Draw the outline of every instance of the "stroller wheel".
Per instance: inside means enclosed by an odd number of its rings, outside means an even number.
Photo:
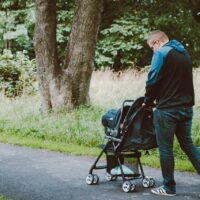
[[[130,192],[134,191],[136,187],[136,185],[130,181],[125,181],[122,186],[123,191],[127,193]]]
[[[136,184],[132,183],[131,184],[131,192],[133,192],[135,190],[136,186]]]
[[[115,176],[112,176],[112,181],[113,181],[117,180],[117,176],[113,175]]]
[[[155,183],[155,181],[151,176],[150,178],[150,187],[154,187]]]
[[[94,175],[90,174],[86,177],[86,182],[88,185],[92,185],[94,181]]]
[[[150,179],[152,178],[146,177],[142,180],[142,184],[144,188],[148,188],[154,186],[153,185],[153,181]],[[151,185],[152,185],[153,186],[151,186]]]
[[[99,180],[99,179],[98,175],[94,174],[93,177],[93,184],[98,184]]]
[[[109,181],[115,181],[117,178],[118,177],[107,172],[105,175],[106,180]]]

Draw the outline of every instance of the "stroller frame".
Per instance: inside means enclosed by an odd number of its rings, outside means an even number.
[[[96,170],[107,169],[106,178],[107,181],[113,181],[117,179],[117,177],[122,177],[123,182],[122,187],[123,191],[126,192],[131,192],[135,190],[136,186],[135,182],[133,181],[136,179],[142,179],[142,184],[144,188],[146,188],[153,187],[155,184],[155,180],[151,177],[149,177],[145,176],[144,172],[140,158],[141,156],[141,152],[137,150],[125,153],[126,152],[120,152],[119,149],[124,137],[126,136],[127,128],[131,122],[126,126],[124,127],[120,127],[121,120],[123,116],[124,112],[124,108],[128,102],[129,104],[134,102],[134,100],[125,100],[122,105],[122,108],[120,116],[115,130],[111,130],[114,131],[120,131],[121,137],[122,138],[118,138],[111,136],[105,136],[105,138],[109,141],[104,145],[100,145],[102,149],[102,150],[99,155],[94,162],[89,171],[89,173],[87,177],[86,178],[86,183],[89,185],[95,185],[99,183],[99,178],[97,174],[93,174],[93,171]],[[108,152],[112,154],[116,160],[116,162],[120,169],[121,173],[121,174],[112,175],[108,170],[108,162],[107,165],[101,165],[97,166],[98,162],[104,153],[108,156]],[[136,158],[136,163],[139,167],[139,169],[140,173],[126,174],[125,174],[123,170],[122,163],[124,158]],[[124,118],[124,122],[128,116],[132,111],[130,105],[130,107]],[[114,151],[110,152],[109,149],[111,145],[112,146]]]

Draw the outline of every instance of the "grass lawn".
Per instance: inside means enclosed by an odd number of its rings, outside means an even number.
[[[98,147],[87,147],[83,145],[71,144],[69,144],[53,141],[44,140],[29,136],[27,137],[14,136],[14,135],[10,136],[6,135],[1,135],[0,140],[1,142],[5,143],[14,144],[20,146],[25,146],[40,149],[45,149],[53,151],[61,152],[76,155],[88,156],[92,156],[96,157],[100,152],[102,150]],[[159,168],[160,166],[158,158],[158,154],[156,150],[150,150],[150,154],[145,156],[145,152],[143,152],[142,159],[142,163],[148,166]],[[176,170],[183,171],[188,171],[193,172],[195,171],[193,167],[186,157],[182,159],[178,157],[176,159],[176,167],[175,165]]]
[[[0,200],[12,200],[10,199],[9,199],[1,195],[0,196]]]

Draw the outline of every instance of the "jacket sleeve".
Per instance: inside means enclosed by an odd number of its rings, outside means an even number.
[[[148,78],[146,82],[146,88],[145,99],[144,101],[146,105],[153,105],[153,103],[157,96],[159,91],[159,82],[161,79],[161,73],[160,73],[164,63],[164,57],[161,51],[156,51],[153,56],[151,63],[151,68],[148,74]]]

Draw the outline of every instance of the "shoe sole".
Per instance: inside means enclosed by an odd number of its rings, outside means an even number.
[[[151,189],[151,193],[152,193],[156,195],[165,196],[176,196],[176,194],[172,194],[162,193],[158,193],[152,190]]]

